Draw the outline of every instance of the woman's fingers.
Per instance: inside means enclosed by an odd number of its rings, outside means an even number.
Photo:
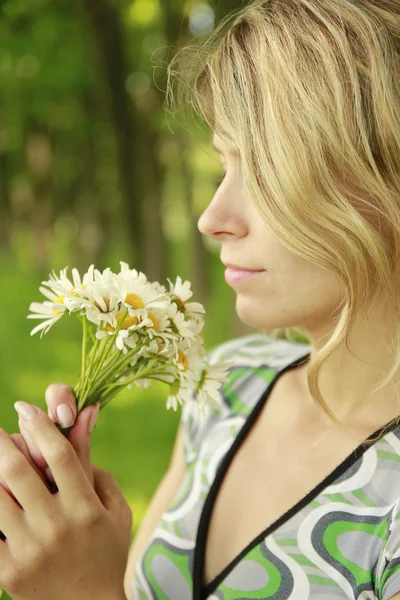
[[[98,417],[98,410],[93,406],[87,406],[79,414],[68,436],[68,440],[72,446],[92,486],[94,485],[94,480],[92,471],[90,446],[91,440],[91,434],[89,431],[89,423],[92,418],[96,419],[96,413]],[[21,432],[27,444],[30,453],[34,452],[35,454],[32,458],[43,473],[49,467],[48,462],[32,438],[27,426],[26,421],[20,418],[18,424]]]
[[[55,383],[48,386],[45,392],[45,399],[48,409],[48,414],[52,421],[58,423],[64,427],[69,427],[74,423],[77,411],[76,402],[72,387],[62,383]],[[38,467],[43,471],[48,467],[47,463],[39,449],[32,439],[24,426],[23,422],[20,422],[20,429],[27,445],[31,456]]]
[[[25,421],[24,425],[30,436],[37,446],[48,463],[60,493],[66,500],[71,507],[78,497],[89,502],[95,492],[81,463],[72,445],[55,426],[47,414],[38,407],[27,403],[19,402],[14,405],[20,414],[20,422]],[[85,414],[93,410],[93,406],[85,408]]]
[[[44,483],[43,479],[32,466],[27,458],[12,441],[6,431],[0,428],[0,474],[6,482],[19,504],[25,511],[29,510],[38,515],[40,510],[50,510],[50,497],[48,486]],[[7,536],[7,531],[3,527],[5,515],[2,515],[2,530]]]
[[[76,418],[77,410],[76,400],[72,387],[62,383],[54,383],[47,387],[45,394],[45,398],[50,419],[64,427],[68,427],[74,424],[68,435],[68,439],[73,447],[83,467],[86,474],[92,485],[94,485],[93,473],[91,468],[90,445],[90,433],[88,430],[88,423],[95,411],[95,406],[85,407]],[[32,458],[35,463],[43,473],[49,467],[46,460],[32,438],[23,420],[19,419],[19,426]]]
[[[12,440],[14,444],[20,451],[25,457],[36,472],[41,478],[46,485],[47,483],[45,476],[37,466],[31,457],[28,447],[22,435],[20,434],[14,433],[9,436]],[[18,502],[5,480],[0,476],[0,484],[14,500]]]

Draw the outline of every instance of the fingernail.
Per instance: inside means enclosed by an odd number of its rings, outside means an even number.
[[[18,401],[14,403],[14,407],[15,409],[22,419],[27,420],[31,420],[37,416],[37,410],[31,405],[25,402],[19,401]]]
[[[76,401],[72,387],[65,384],[57,383],[49,385],[45,392],[45,396],[47,404],[51,406],[59,402],[68,404],[70,402],[75,403]],[[51,410],[50,416],[53,420],[53,417],[57,414]]]
[[[95,404],[96,408],[93,412],[88,423],[88,431],[90,434],[93,430],[97,421],[99,414],[100,408],[100,404],[99,402]]]
[[[66,404],[62,404],[57,407],[56,411],[58,420],[62,427],[66,428],[72,426],[74,422],[74,417],[71,408]]]
[[[45,474],[48,480],[52,482],[53,483],[55,483],[55,481],[51,471],[50,468],[46,468],[45,470]]]

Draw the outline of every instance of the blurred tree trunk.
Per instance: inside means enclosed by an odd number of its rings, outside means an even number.
[[[52,241],[54,220],[53,199],[53,184],[52,173],[53,151],[50,140],[46,132],[34,125],[28,131],[27,137],[26,150],[27,163],[30,175],[30,179],[34,197],[34,204],[31,218],[34,240],[34,256],[33,258],[34,266],[39,272],[48,270],[50,254],[50,249]]]
[[[223,18],[229,13],[238,9],[242,7],[244,8],[246,4],[248,4],[247,0],[217,0],[219,1],[214,0],[211,4],[212,4],[215,12],[216,18],[216,23]]]
[[[147,190],[144,197],[143,216],[143,221],[146,225],[146,230],[148,234],[144,240],[145,258],[145,272],[151,280],[165,280],[167,273],[168,260],[167,245],[162,228],[161,206],[162,202],[163,184],[165,177],[165,169],[157,157],[157,148],[159,140],[159,135],[152,130],[149,125],[147,129],[148,135],[142,137],[142,143],[147,145],[147,147],[142,147],[144,154],[149,159],[143,163],[140,167],[147,169],[146,178],[148,182]]]
[[[10,252],[11,248],[11,220],[10,201],[7,184],[8,180],[7,167],[7,154],[4,152],[0,152],[0,250],[6,252]]]
[[[89,210],[92,214],[92,221],[98,225],[100,234],[97,238],[97,243],[92,246],[90,254],[86,263],[95,264],[97,269],[102,270],[108,266],[105,263],[105,256],[108,244],[111,239],[112,231],[112,221],[109,206],[101,201],[101,192],[96,175],[96,169],[100,162],[100,156],[97,150],[96,141],[94,131],[94,121],[93,116],[98,113],[97,103],[92,95],[87,93],[83,96],[82,100],[87,116],[88,130],[86,138],[85,151],[85,180],[84,188],[87,194],[90,199]]]
[[[193,194],[194,184],[193,171],[187,158],[191,154],[188,150],[188,142],[182,135],[178,135],[178,140],[180,145],[181,165],[184,187],[184,195],[187,214],[190,226],[189,238],[188,242],[190,247],[191,269],[191,280],[193,284],[193,288],[201,303],[208,304],[209,292],[209,287],[207,279],[207,265],[206,254],[202,240],[202,236],[197,226],[197,217],[193,208]]]
[[[128,73],[127,63],[124,48],[123,26],[117,9],[107,0],[82,0],[92,27],[105,83],[109,95],[111,116],[115,132],[121,186],[125,202],[125,211],[134,257],[134,267],[147,273],[150,279],[162,279],[162,264],[165,259],[164,238],[159,233],[161,229],[159,204],[161,197],[161,182],[157,177],[152,149],[152,135],[149,121],[140,114],[126,92],[125,85]],[[150,247],[152,249],[151,256],[147,255]],[[157,245],[157,253],[153,248]]]

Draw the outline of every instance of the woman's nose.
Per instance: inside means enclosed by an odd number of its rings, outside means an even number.
[[[236,214],[229,206],[235,204],[232,202],[226,203],[223,207],[217,198],[218,192],[213,200],[200,217],[198,221],[198,229],[202,234],[219,240],[230,239],[233,237],[242,237],[247,234],[247,228],[240,214]]]

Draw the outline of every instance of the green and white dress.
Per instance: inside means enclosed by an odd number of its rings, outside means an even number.
[[[310,346],[282,340],[273,340],[264,334],[256,334],[229,341],[217,347],[211,354],[213,363],[225,359],[234,359],[229,378],[221,389],[222,406],[208,405],[204,422],[198,418],[194,399],[188,401],[182,408],[185,459],[187,468],[183,482],[158,524],[137,562],[132,587],[134,600],[229,600],[262,599],[285,600],[333,600],[338,599],[389,600],[400,588],[400,427],[394,427],[369,447],[362,444],[301,500],[249,543],[207,587],[202,585],[205,544],[212,508],[228,466],[265,404],[274,385],[282,374],[310,358]]]

